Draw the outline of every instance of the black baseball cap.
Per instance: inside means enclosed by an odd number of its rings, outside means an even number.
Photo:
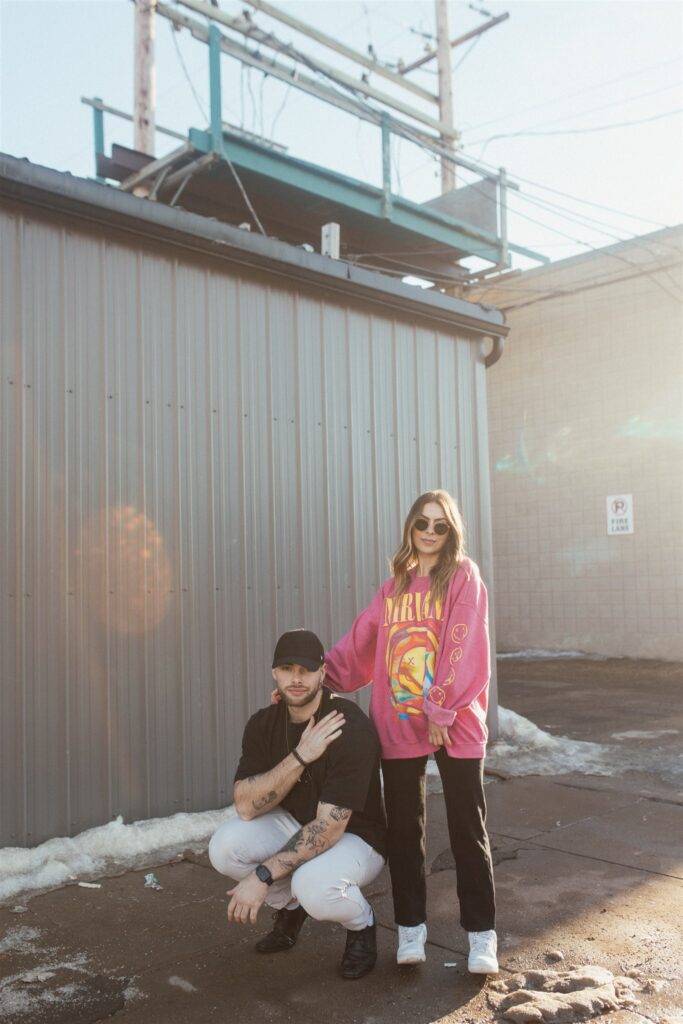
[[[310,671],[314,671],[321,668],[324,662],[324,648],[318,636],[307,629],[295,629],[284,633],[277,642],[272,663],[273,668],[287,664],[293,664],[300,665]]]

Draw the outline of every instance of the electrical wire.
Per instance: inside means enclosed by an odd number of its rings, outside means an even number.
[[[557,97],[547,99],[516,111],[470,126],[466,126],[465,130],[473,132],[502,120],[506,120],[551,104],[557,104],[565,100],[594,91],[640,75],[648,72],[670,66],[674,64],[680,67],[680,58],[675,58],[665,62],[652,65],[634,72],[630,72],[612,79]]]
[[[204,121],[208,124],[209,119],[190,76],[178,44],[177,37],[177,31],[172,23],[168,23],[171,33],[176,53],[181,65],[182,70],[191,90]]]
[[[645,118],[624,122],[615,123],[588,128],[576,129],[568,129],[545,131],[522,131],[496,134],[486,139],[482,151],[493,141],[504,138],[523,137],[535,137],[565,135],[590,134],[648,123],[673,116],[683,112],[683,106],[673,110]]]
[[[276,125],[288,102],[292,88],[292,83],[290,82],[287,86],[280,106],[273,120],[270,132],[271,138],[274,138]]]
[[[233,177],[236,182],[249,211],[254,219],[262,235],[267,238],[265,229],[262,224],[249,196],[236,167],[225,153],[220,154],[231,171]],[[177,53],[181,66],[190,88],[194,95],[200,110],[204,119],[208,123],[209,119],[207,117],[194,84],[191,80],[189,76],[176,39],[176,32],[172,25],[170,26],[176,53]],[[189,177],[182,182],[182,184],[173,198],[172,206],[179,197],[180,192],[189,181]],[[264,105],[261,102],[261,111]],[[254,95],[252,91],[252,100],[254,99]],[[244,117],[242,126],[244,128]]]
[[[681,86],[681,80],[677,82],[645,93],[638,94],[585,110],[576,111],[558,118],[553,118],[531,125],[529,129],[534,129],[557,124],[582,116],[619,106],[634,100],[641,100],[654,95],[658,95],[662,93]],[[489,140],[476,139],[468,143],[468,146],[475,146]]]
[[[516,209],[515,215],[562,237],[578,244],[592,252],[600,252],[600,249],[596,249],[592,244],[549,225]],[[610,252],[609,255],[631,266],[638,266],[639,272],[651,275],[658,271],[654,268],[643,268],[640,264],[636,264],[622,256]],[[657,278],[653,278],[654,282],[671,298],[678,302],[679,298],[673,293]],[[442,158],[456,164],[457,158],[444,154]],[[487,194],[475,184],[469,186],[488,198]],[[528,197],[520,194],[516,197],[524,201],[529,201]],[[427,149],[422,143],[422,149]]]
[[[473,41],[467,49],[462,57],[451,70],[453,75],[461,66],[483,37],[480,33]]]
[[[517,291],[521,296],[525,293],[538,293],[538,297],[533,297],[527,302],[517,302],[511,305],[498,307],[504,312],[520,309],[544,301],[559,297],[564,297],[622,282],[635,279],[642,275],[638,273],[631,273],[617,277],[613,275],[587,279],[585,283],[580,281],[575,287],[550,289],[544,293],[539,289],[524,289],[511,287],[493,283],[489,285],[476,285],[472,283],[464,283],[466,288],[477,289],[470,301],[478,301],[480,297],[485,297],[485,293],[505,291],[510,292]]]
[[[523,219],[540,226],[552,232],[577,243],[583,246],[593,253],[601,251],[595,248],[590,244],[569,234],[542,222],[519,211],[515,211],[515,215]],[[647,269],[623,256],[612,253],[602,253],[631,266],[636,266],[641,274],[653,275],[657,272],[656,268]],[[677,301],[680,301],[679,297],[671,292],[664,284],[653,277],[653,281],[670,297]]]

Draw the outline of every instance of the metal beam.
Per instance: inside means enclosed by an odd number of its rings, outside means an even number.
[[[396,73],[342,43],[338,40],[298,20],[288,13],[281,7],[275,7],[264,0],[245,0],[250,6],[275,19],[355,62],[369,69],[373,72],[396,84],[408,87],[415,94],[434,103],[438,103],[438,97],[415,83],[409,82]]]
[[[102,183],[106,180],[97,173],[97,157],[104,154],[104,120],[101,105],[101,99],[95,98],[100,105],[100,107],[93,105],[93,121],[96,173],[96,180]]]
[[[228,136],[224,143],[225,153],[239,170],[243,169],[316,196],[358,213],[381,220],[389,220],[394,224],[423,238],[427,237],[465,253],[471,250],[473,240],[481,243],[483,258],[496,262],[499,242],[495,237],[424,206],[392,195],[391,217],[386,216],[385,195],[383,190],[313,164],[249,144],[238,138]],[[211,149],[211,135],[207,132],[191,129],[190,138],[195,150],[207,152]]]
[[[389,118],[387,114],[383,115],[381,128],[382,134],[382,161],[383,183],[383,216],[391,220],[392,210],[391,171],[391,134],[390,129]]]
[[[184,144],[163,157],[152,161],[144,166],[141,170],[131,175],[122,182],[119,187],[120,191],[130,192],[139,185],[150,179],[180,158],[193,150],[193,146],[187,140]]]
[[[454,48],[474,37],[479,35],[510,17],[508,12],[494,18],[475,29],[455,39],[450,42],[450,47]],[[425,54],[420,58],[408,65],[399,65],[399,74],[405,75],[428,62],[437,56],[438,50],[434,49]]]
[[[199,0],[178,0],[179,4],[205,16],[212,21],[216,21],[255,40],[260,46],[265,46],[302,63],[313,70],[317,70],[336,83],[384,104],[450,138],[457,138],[452,128],[435,118],[429,116],[382,91],[333,67],[303,53],[296,48],[279,40],[271,33],[266,33],[242,19],[234,19],[219,9]]]
[[[134,122],[134,117],[130,114],[105,104],[97,97],[91,99],[86,97],[81,97],[81,102],[86,105],[92,107],[95,111],[99,111],[113,115],[130,122]],[[186,140],[187,136],[181,133],[156,125],[154,130],[158,133],[184,141]]]
[[[208,30],[209,60],[210,115],[210,128],[213,140],[213,147],[216,152],[222,152],[223,139],[221,65],[221,34],[217,26],[212,24]]]

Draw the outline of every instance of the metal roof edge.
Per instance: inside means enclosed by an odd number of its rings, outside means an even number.
[[[510,332],[499,309],[407,285],[374,271],[366,270],[349,263],[306,251],[281,241],[248,232],[213,219],[128,194],[106,185],[34,164],[27,160],[0,153],[0,196],[56,211],[67,211],[83,219],[111,225],[119,229],[167,241],[179,246],[205,252],[257,270],[265,270],[301,282],[313,283],[326,290],[351,294],[369,301],[460,328],[474,335],[503,338]]]
[[[682,244],[678,254],[683,256],[683,224],[674,224],[643,235],[637,235],[584,252],[522,271],[520,276],[526,278],[546,275],[602,258],[616,257],[631,249],[647,250],[648,245],[664,244],[668,238],[679,238]],[[499,281],[502,281],[505,275],[500,275]]]

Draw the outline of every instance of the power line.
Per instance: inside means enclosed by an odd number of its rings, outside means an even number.
[[[464,54],[461,58],[452,69],[452,74],[454,74],[461,66],[467,58],[483,37],[482,35],[478,35],[473,41],[467,49]]]
[[[534,129],[560,123],[567,120],[623,105],[634,100],[640,100],[669,91],[672,89],[680,87],[682,81],[677,82],[645,93],[638,94],[585,110],[577,111],[559,118],[552,118],[548,120],[531,125],[529,128]],[[467,145],[473,146],[481,144],[482,141],[491,141],[479,139],[467,143]]]
[[[508,119],[551,104],[556,104],[568,99],[615,84],[621,81],[636,77],[649,71],[671,66],[673,64],[680,65],[680,58],[675,58],[668,61],[652,65],[634,72],[630,72],[612,79],[557,97],[547,99],[516,111],[470,126],[465,130],[474,132],[481,128],[500,121]]]
[[[665,228],[670,226],[648,218],[642,218],[637,215],[602,204],[587,200],[564,191],[543,184],[516,173],[513,176],[515,180],[552,193],[585,205],[644,223],[648,223],[659,228]],[[492,170],[498,169],[495,165],[482,160],[479,160],[483,167]]]
[[[580,129],[568,129],[545,131],[524,131],[496,134],[484,141],[484,147],[495,140],[516,137],[534,137],[565,135],[586,134],[595,133],[652,122],[678,114],[683,112],[683,106],[671,111],[636,120]]]
[[[554,233],[571,240],[583,246],[593,253],[599,253],[600,249],[595,249],[591,244],[577,238],[527,215],[516,211],[516,215],[524,219],[542,227]],[[612,252],[613,253],[602,253],[602,255],[611,257],[633,267],[637,267],[641,274],[652,275],[657,272],[657,268],[649,268],[643,267],[639,264],[629,260],[625,257]],[[676,301],[680,302],[679,296],[675,295],[661,282],[654,278],[654,282],[668,295]]]
[[[574,242],[595,253],[601,252],[591,244],[577,238],[517,210],[515,215],[562,237]],[[636,266],[641,274],[653,275],[657,272],[657,268],[645,268],[622,256],[612,253],[602,253],[631,266]],[[662,282],[653,277],[655,284],[659,287],[670,297],[680,303],[679,297],[671,292]],[[474,190],[486,196],[485,192],[475,184],[469,186]],[[455,157],[446,155],[445,159],[455,162]],[[518,195],[518,198],[530,201],[528,197]],[[422,144],[423,149],[427,148]]]
[[[182,68],[185,77],[189,85],[201,114],[205,123],[208,123],[208,117],[191,78],[188,71],[177,41],[177,31],[171,22],[169,25],[176,53]]]

